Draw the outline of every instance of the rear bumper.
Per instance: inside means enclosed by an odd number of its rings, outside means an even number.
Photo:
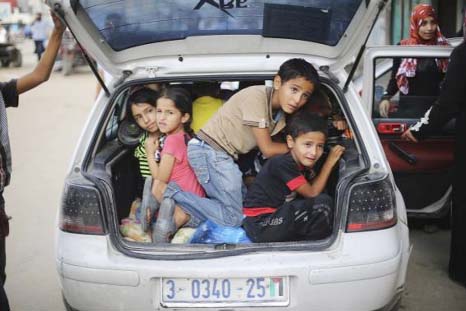
[[[396,227],[369,234],[377,241],[367,242],[368,233],[345,234],[345,238],[337,243],[341,246],[337,250],[315,253],[310,252],[266,253],[252,254],[214,259],[182,261],[161,261],[136,259],[119,254],[112,248],[105,236],[85,236],[60,232],[58,236],[57,265],[65,298],[72,307],[81,310],[105,310],[124,309],[152,310],[167,309],[161,306],[161,294],[160,281],[161,277],[245,277],[273,275],[288,275],[290,279],[290,304],[286,307],[273,309],[284,310],[385,310],[399,295],[404,284],[409,248],[407,237]],[[255,307],[254,310],[270,310],[270,307]],[[370,244],[359,249],[355,246],[362,243]],[[230,310],[246,310],[247,308],[235,307]]]

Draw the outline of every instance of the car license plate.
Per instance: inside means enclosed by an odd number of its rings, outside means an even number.
[[[278,276],[280,277],[262,277],[240,278],[161,278],[162,300],[162,304],[167,307],[177,306],[190,307],[216,306],[220,307],[225,306],[287,306],[289,303],[289,292],[288,277]]]

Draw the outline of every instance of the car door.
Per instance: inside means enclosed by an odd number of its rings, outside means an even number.
[[[401,62],[405,59],[416,59],[418,64],[428,63],[438,64],[441,59],[448,60],[452,47],[408,47],[392,46],[394,47],[372,48],[367,51],[364,67],[364,102],[367,106],[389,162],[397,185],[403,195],[409,216],[440,218],[448,213],[450,204],[451,181],[454,147],[454,121],[447,124],[441,132],[418,143],[407,142],[401,139],[401,134],[412,125],[420,120],[439,95],[417,93],[417,96],[400,94],[399,91],[390,98],[390,104],[387,116],[380,109],[381,102],[394,92],[387,93],[389,82],[392,77],[392,70],[396,70],[396,64]],[[431,88],[441,87],[441,83],[436,81]],[[428,79],[434,79],[433,75],[429,74]]]

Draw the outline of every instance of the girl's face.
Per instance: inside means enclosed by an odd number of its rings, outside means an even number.
[[[167,98],[162,97],[157,100],[156,116],[157,114],[157,123],[159,128],[162,133],[173,134],[183,129],[183,124],[189,120],[190,116],[188,113],[182,114],[180,110],[176,108],[175,104],[172,100]]]
[[[156,108],[148,103],[138,103],[131,105],[131,110],[133,117],[138,125],[147,132],[152,133],[156,133],[159,129],[156,120]]]
[[[435,38],[438,25],[433,17],[425,17],[427,18],[423,19],[419,27],[418,33],[421,39],[426,40],[424,41],[429,41]]]

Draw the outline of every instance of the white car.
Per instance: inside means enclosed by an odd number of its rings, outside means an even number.
[[[57,227],[56,258],[65,304],[68,310],[336,310],[397,310],[404,288],[410,248],[406,209],[370,116],[371,102],[363,102],[351,83],[344,89],[348,76],[343,67],[358,53],[385,1],[345,0],[326,1],[320,0],[217,0],[149,0],[119,1],[97,0],[51,0],[47,3],[63,18],[87,52],[115,79],[107,84],[96,102],[82,133],[65,180]],[[138,169],[131,145],[137,135],[124,126],[126,102],[130,86],[161,82],[192,88],[198,81],[230,81],[268,83],[284,61],[296,57],[304,58],[318,68],[323,86],[334,106],[339,108],[348,122],[352,135],[340,136],[336,142],[345,145],[346,151],[335,173],[335,182],[329,184],[328,192],[334,194],[335,216],[332,235],[322,240],[294,242],[236,244],[154,244],[129,241],[119,232],[119,223],[128,215],[131,203],[140,194]]]

